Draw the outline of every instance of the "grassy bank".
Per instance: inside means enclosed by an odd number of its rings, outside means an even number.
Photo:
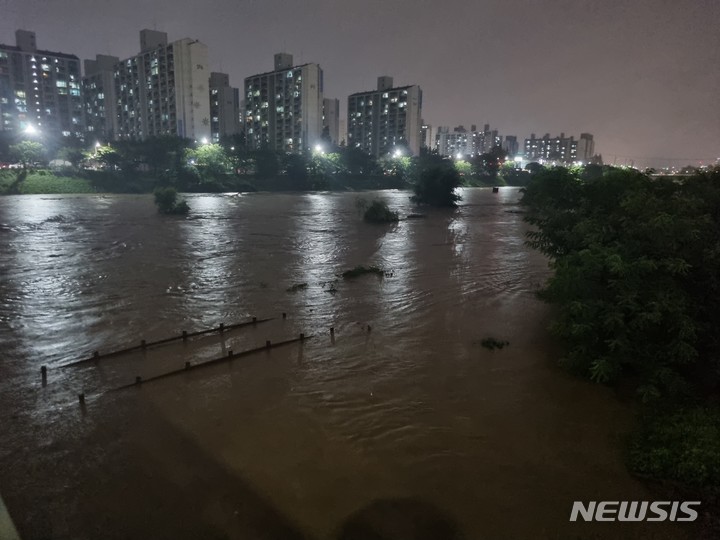
[[[49,170],[32,170],[24,171],[16,169],[0,171],[0,194],[6,195],[17,194],[107,193],[152,193],[155,188],[161,186],[175,186],[180,192],[208,193],[270,191],[352,191],[408,188],[406,183],[394,176],[372,175],[337,175],[329,178],[299,182],[286,176],[258,179],[251,176],[222,175],[209,181],[200,181],[184,178],[161,178],[142,173],[124,174],[118,172],[87,170],[64,174]]]
[[[81,193],[96,193],[96,188],[89,179],[75,176],[60,176],[44,170],[36,171],[28,171],[24,176],[22,170],[14,170],[10,171],[1,171],[0,176],[0,194],[58,194]]]

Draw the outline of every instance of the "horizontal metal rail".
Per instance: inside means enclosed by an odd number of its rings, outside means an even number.
[[[181,369],[171,371],[145,379],[143,379],[139,376],[136,377],[135,382],[115,388],[109,391],[118,391],[163,379],[193,370],[214,365],[225,362],[231,361],[237,358],[269,350],[273,348],[304,341],[313,337],[300,334],[300,337],[274,343],[267,340],[265,346],[258,347],[235,353],[231,350],[228,351],[227,355],[204,362],[193,364],[189,361],[185,363],[185,367]]]
[[[189,333],[184,330],[181,335],[150,342],[141,341],[140,345],[130,347],[102,354],[98,351],[94,351],[93,356],[89,358],[79,360],[59,366],[61,368],[74,367],[88,363],[95,362],[99,360],[117,356],[150,348],[180,340],[186,341],[191,338],[212,333],[222,333],[225,331],[254,325],[272,320],[273,318],[258,319],[253,317],[252,321],[245,322],[228,325],[221,324],[217,327],[206,330],[198,331]]]

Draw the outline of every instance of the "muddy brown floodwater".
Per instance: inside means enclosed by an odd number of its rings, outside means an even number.
[[[684,538],[688,530],[666,523],[570,523],[569,516],[573,500],[651,500],[654,496],[623,467],[621,442],[632,421],[631,410],[606,389],[571,377],[554,366],[558,351],[547,336],[548,310],[532,293],[549,274],[545,259],[523,245],[526,228],[518,211],[518,189],[502,188],[497,195],[486,189],[464,189],[462,206],[455,211],[428,210],[427,217],[385,226],[365,224],[357,214],[356,199],[380,197],[404,216],[413,211],[406,192],[218,195],[188,196],[193,215],[188,219],[158,216],[150,196],[17,196],[0,198],[0,493],[24,539],[216,538],[245,539],[347,539],[371,523],[397,538],[414,526],[440,537],[477,539]],[[92,354],[246,319],[274,317],[266,323],[74,367],[60,366]],[[312,339],[120,391],[114,388],[194,363],[296,336],[302,331]],[[368,275],[349,281],[337,276],[355,265],[378,265],[391,273],[384,278]],[[503,350],[487,351],[478,342],[488,336],[511,341]],[[40,366],[48,366],[47,386],[41,386]],[[80,391],[87,395],[84,408],[77,403]]]

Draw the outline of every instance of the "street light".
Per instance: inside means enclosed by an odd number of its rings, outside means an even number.
[[[456,157],[457,160],[461,160],[463,156],[462,157],[462,153],[458,152],[455,157]]]
[[[203,137],[201,140],[201,144],[203,145],[207,145],[208,143],[209,142],[207,137]]]
[[[398,158],[403,156],[403,151],[400,149],[396,149],[393,154],[395,158]]]
[[[27,135],[33,136],[38,134],[39,132],[37,128],[31,124],[28,124],[25,128],[24,132]]]

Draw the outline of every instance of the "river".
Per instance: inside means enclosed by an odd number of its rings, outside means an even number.
[[[380,197],[404,216],[414,211],[406,192],[214,195],[189,195],[190,218],[159,216],[150,196],[17,196],[0,198],[0,408],[0,492],[24,539],[167,538],[287,538],[334,539],[372,525],[400,538],[415,526],[457,538],[683,538],[687,531],[673,524],[569,523],[570,508],[574,500],[649,500],[654,496],[624,469],[621,440],[632,423],[632,411],[608,389],[569,376],[555,366],[559,350],[548,336],[549,310],[532,294],[549,274],[546,259],[523,245],[525,231],[516,188],[462,190],[463,200],[458,210],[429,210],[426,217],[384,226],[363,223],[356,200]],[[247,320],[254,316],[273,321],[73,367],[61,367],[77,359],[179,334]],[[297,336],[302,332],[310,339],[122,390],[118,387],[199,362]],[[345,280],[339,274],[358,265],[378,265],[389,274]],[[487,336],[510,341],[510,346],[490,352],[479,344]],[[48,366],[47,386],[41,383],[40,366]]]

